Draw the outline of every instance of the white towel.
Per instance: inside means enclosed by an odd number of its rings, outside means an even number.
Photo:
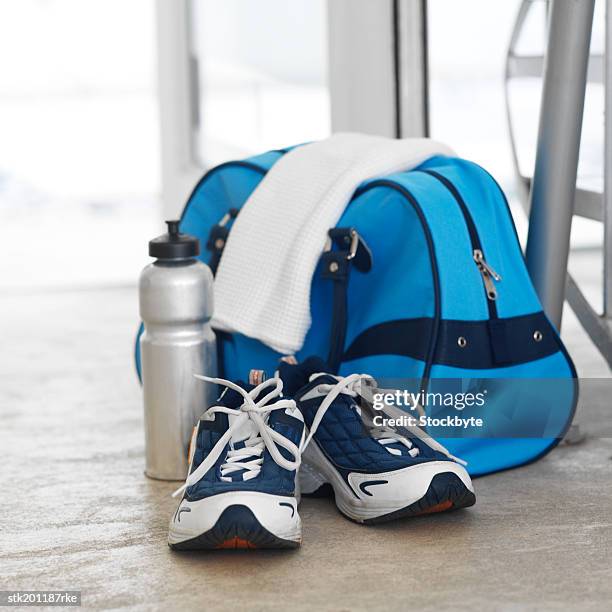
[[[322,141],[298,147],[287,153],[274,165],[246,202],[232,227],[215,279],[213,326],[222,330],[237,332],[259,340],[282,354],[293,354],[301,348],[311,324],[310,309],[310,291],[312,277],[325,245],[328,230],[337,224],[356,188],[365,180],[415,167],[436,154],[453,155],[452,151],[444,145],[428,139],[407,139],[397,140],[352,133],[340,133]]]

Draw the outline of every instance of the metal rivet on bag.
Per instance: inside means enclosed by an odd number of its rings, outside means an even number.
[[[467,346],[467,341],[465,337],[462,336],[458,338],[457,343],[460,348],[463,348]]]
[[[543,335],[541,331],[537,330],[536,330],[533,335],[533,337],[536,342],[540,342],[543,338]]]
[[[337,262],[334,261],[330,263],[329,267],[329,271],[333,273],[337,272],[339,268],[339,266]]]
[[[218,238],[215,242],[215,248],[219,250],[220,250],[224,247],[225,243],[225,240],[221,238]]]

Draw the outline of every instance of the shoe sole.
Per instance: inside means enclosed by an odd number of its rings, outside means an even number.
[[[475,504],[476,499],[469,476],[463,467],[454,463],[445,464],[438,462],[430,466],[439,472],[431,474],[431,480],[422,483],[425,493],[418,499],[398,508],[370,505],[366,499],[356,500],[354,492],[321,451],[314,440],[306,452],[309,456],[309,463],[303,462],[300,471],[302,496],[322,497],[333,493],[338,510],[349,519],[360,524],[374,525],[401,518],[441,512],[469,507]]]
[[[433,478],[425,495],[417,501],[403,508],[387,514],[364,520],[363,524],[375,525],[402,518],[419,516],[470,507],[474,505],[476,500],[475,494],[469,490],[458,476],[452,473],[440,473]]]
[[[168,543],[171,549],[179,551],[193,550],[246,549],[293,549],[300,546],[301,541],[284,539],[275,535],[262,526],[249,508],[243,505],[230,505],[222,512],[214,526],[203,534],[187,540],[176,543]]]

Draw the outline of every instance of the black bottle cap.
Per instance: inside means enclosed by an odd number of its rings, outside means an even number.
[[[200,251],[198,238],[187,234],[179,233],[179,220],[167,220],[168,232],[154,239],[149,242],[149,255],[158,259],[162,259],[167,260],[193,258],[198,256]]]

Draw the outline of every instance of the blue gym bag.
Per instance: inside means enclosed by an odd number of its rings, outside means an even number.
[[[462,415],[480,417],[485,424],[475,433],[459,426],[437,429],[435,423],[427,429],[453,454],[466,460],[473,477],[522,465],[542,457],[562,439],[574,415],[578,392],[575,368],[556,330],[545,315],[529,278],[506,198],[495,180],[477,164],[457,158],[435,157],[413,170],[367,181],[356,190],[336,228],[330,228],[328,244],[311,282],[311,326],[297,360],[316,354],[326,359],[338,374],[368,373],[380,381],[417,379],[428,392],[464,391],[486,397],[485,405],[462,409]],[[273,151],[244,160],[226,163],[210,170],[197,184],[185,205],[180,224],[181,231],[198,237],[204,246],[200,259],[216,270],[234,219],[254,189],[285,151]],[[230,379],[245,379],[253,367],[273,373],[281,355],[258,341],[242,335],[221,332],[218,336],[221,375]],[[449,413],[439,407],[431,410],[432,417]],[[136,365],[140,374],[139,346],[136,342]]]

